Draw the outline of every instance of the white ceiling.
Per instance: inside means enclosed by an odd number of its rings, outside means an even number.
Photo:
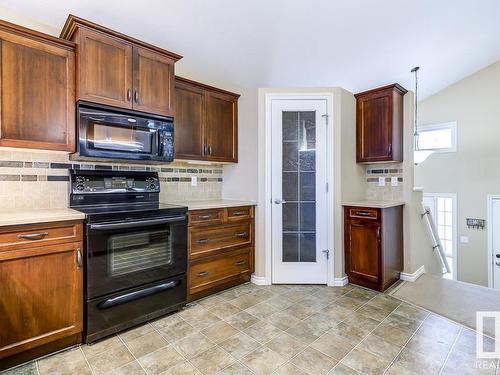
[[[243,87],[340,86],[356,92],[397,81],[410,90],[413,86],[413,78],[409,71],[414,65],[420,65],[421,94],[427,96],[500,59],[500,1],[494,0],[208,0],[0,0],[0,5],[49,25],[61,28],[69,12],[185,56],[179,63],[179,71],[192,76]]]

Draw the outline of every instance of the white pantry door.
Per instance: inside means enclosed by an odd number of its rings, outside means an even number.
[[[327,284],[328,236],[327,193],[327,100],[284,99],[272,101],[271,111],[272,141],[271,148],[272,166],[272,283],[309,284]]]

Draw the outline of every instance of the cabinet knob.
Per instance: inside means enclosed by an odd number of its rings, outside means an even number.
[[[391,142],[388,146],[388,155],[391,156],[392,154],[392,144]]]
[[[132,97],[131,93],[131,89],[129,88],[127,91],[127,101],[131,102],[129,101],[131,101],[131,95]]]
[[[208,275],[208,272],[204,271],[200,272],[196,275],[199,277],[202,277]]]
[[[239,266],[244,265],[246,264],[246,260],[241,260],[234,263],[236,264],[234,265]]]
[[[137,90],[135,90],[134,95],[134,99],[135,103],[139,103],[139,95]]]

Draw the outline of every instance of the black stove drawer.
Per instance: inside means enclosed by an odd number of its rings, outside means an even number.
[[[86,313],[85,342],[90,343],[104,337],[156,318],[157,317],[179,309],[186,304],[187,296],[186,275],[184,274],[179,276],[163,280],[109,295],[105,297],[88,300],[86,304]]]

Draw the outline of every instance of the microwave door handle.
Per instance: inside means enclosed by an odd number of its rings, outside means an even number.
[[[90,230],[109,230],[122,229],[135,228],[154,225],[165,224],[170,223],[181,222],[186,220],[186,215],[176,216],[168,218],[158,219],[144,220],[121,222],[116,223],[96,224],[90,224]]]

